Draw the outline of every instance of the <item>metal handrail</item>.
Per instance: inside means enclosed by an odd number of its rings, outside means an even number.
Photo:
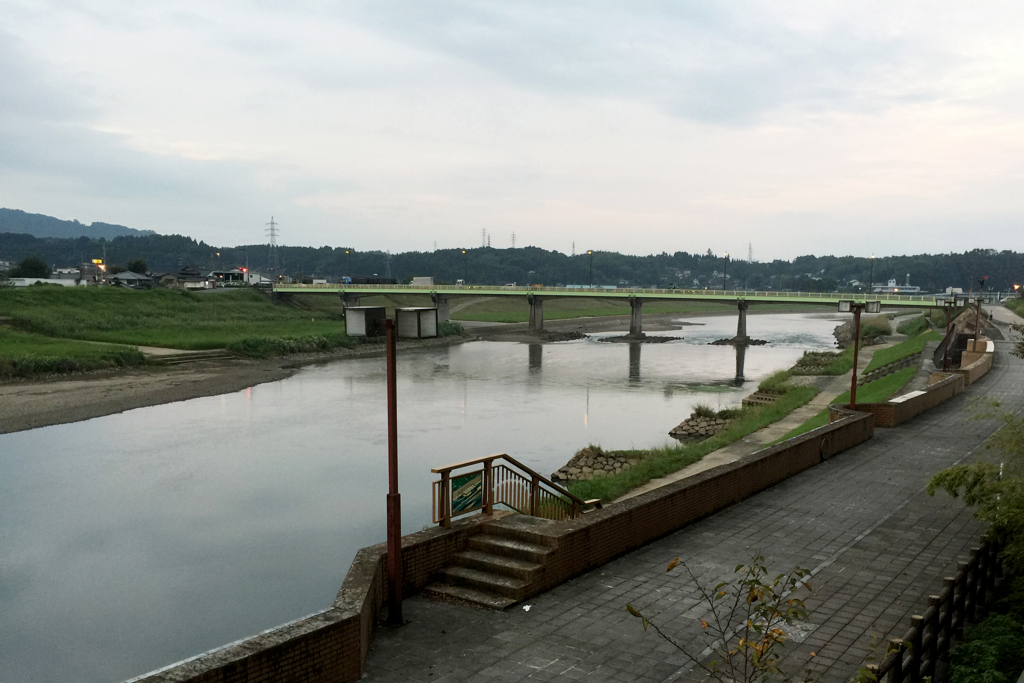
[[[546,496],[549,500],[565,499],[565,513],[557,518],[572,518],[578,516],[591,507],[601,508],[601,503],[599,499],[584,500],[576,496],[507,454],[494,454],[431,469],[432,473],[441,475],[440,481],[434,482],[435,493],[432,497],[434,509],[433,520],[445,527],[450,527],[452,517],[481,509],[484,514],[491,514],[496,503],[508,504],[524,514],[541,516],[541,498]],[[452,471],[482,464],[481,505],[456,512],[452,508],[451,489],[450,484]],[[529,484],[529,497],[527,502],[517,501],[517,505],[511,505],[509,501],[497,500],[495,485],[495,460],[502,460],[524,472],[526,476],[503,465],[498,465]],[[547,487],[548,491],[542,490],[542,486]]]

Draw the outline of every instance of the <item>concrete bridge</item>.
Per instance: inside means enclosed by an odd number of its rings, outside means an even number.
[[[725,303],[737,306],[738,320],[736,342],[741,343],[749,340],[746,330],[746,312],[750,303],[825,305],[836,306],[840,300],[866,301],[865,294],[783,292],[763,291],[577,287],[438,285],[427,287],[407,285],[353,285],[339,284],[317,285],[287,284],[273,286],[273,292],[283,294],[339,294],[349,306],[359,305],[361,296],[378,295],[403,295],[416,294],[429,296],[437,306],[439,320],[450,320],[449,302],[452,298],[461,296],[488,297],[525,297],[530,306],[529,323],[530,330],[537,331],[543,330],[543,302],[548,299],[561,298],[623,299],[629,301],[631,309],[630,336],[642,337],[642,308],[644,303],[654,301],[695,301]],[[941,297],[888,294],[872,294],[869,298],[886,306],[901,307],[941,307]]]

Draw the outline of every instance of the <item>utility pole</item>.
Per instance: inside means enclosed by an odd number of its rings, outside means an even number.
[[[589,257],[589,281],[588,288],[592,290],[593,284],[592,286],[593,279],[592,274],[593,254],[593,250],[588,250],[587,253]]]
[[[387,554],[388,576],[388,625],[395,627],[403,625],[402,608],[401,518],[401,509],[398,474],[397,423],[396,369],[396,338],[395,321],[388,318],[385,322],[386,338],[387,407],[388,415],[388,457],[389,491],[387,495]]]
[[[727,287],[727,269],[729,257],[729,253],[725,251],[723,261],[723,291],[725,291]]]

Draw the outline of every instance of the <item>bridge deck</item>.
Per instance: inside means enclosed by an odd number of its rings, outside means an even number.
[[[874,294],[867,298],[864,294],[785,292],[733,290],[656,289],[642,288],[594,288],[518,286],[506,286],[502,287],[469,285],[464,286],[438,285],[427,287],[407,285],[345,285],[339,284],[315,285],[288,284],[274,286],[273,291],[278,293],[376,294],[413,294],[455,296],[467,295],[504,297],[513,296],[532,296],[544,298],[576,297],[581,298],[706,301],[723,302],[795,303],[813,305],[835,305],[841,300],[866,301],[880,301],[887,306],[910,307],[937,307],[942,296],[916,296],[892,294]]]

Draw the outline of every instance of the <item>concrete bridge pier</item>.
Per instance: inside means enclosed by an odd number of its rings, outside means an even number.
[[[642,326],[642,312],[643,300],[633,297],[630,301],[631,312],[630,317],[630,324],[629,337],[643,337]]]
[[[736,369],[735,382],[736,386],[741,386],[745,379],[744,375],[745,355],[747,344],[737,344],[734,345],[736,357]]]
[[[747,327],[746,322],[747,314],[747,310],[749,306],[748,302],[744,300],[740,300],[737,302],[738,310],[738,318],[737,333],[735,338],[735,342],[740,343],[745,343],[749,342],[749,338],[747,334]]]
[[[543,331],[543,298],[532,295],[528,295],[527,299],[530,306],[529,321],[529,327],[530,331]]]
[[[629,343],[629,379],[631,383],[639,382],[641,378],[640,371],[642,343],[638,342]]]
[[[450,321],[449,297],[435,293],[431,293],[431,298],[437,309],[437,316],[438,322]]]
[[[361,305],[361,298],[360,294],[356,294],[344,292],[342,296],[343,303],[346,308],[353,307],[357,307]]]

